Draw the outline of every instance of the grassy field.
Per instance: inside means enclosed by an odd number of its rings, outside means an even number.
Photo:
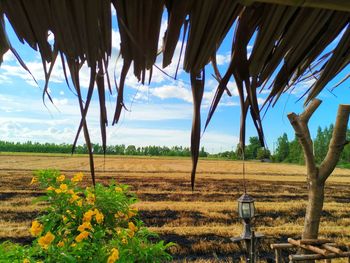
[[[160,234],[163,239],[175,242],[179,245],[173,252],[175,261],[182,262],[194,261],[199,262],[237,262],[239,257],[238,246],[230,242],[230,237],[237,236],[241,233],[241,223],[237,217],[237,199],[242,193],[242,166],[240,162],[212,160],[200,160],[198,169],[195,192],[190,191],[190,175],[191,163],[189,159],[179,158],[143,158],[113,157],[96,157],[97,181],[106,183],[112,179],[131,185],[133,190],[139,197],[138,207],[142,218],[149,227]],[[302,228],[307,196],[304,167],[295,165],[246,162],[248,192],[256,199],[257,215],[255,222],[256,231],[265,234],[267,238],[260,244],[260,256],[266,260],[272,257],[272,253],[269,249],[269,243],[285,241],[287,237],[299,238]],[[31,204],[34,197],[43,194],[33,186],[29,186],[33,170],[52,168],[61,170],[63,174],[70,176],[79,171],[87,173],[85,184],[90,184],[88,160],[86,156],[42,155],[28,155],[0,154],[0,242],[9,239],[23,243],[31,241],[28,230],[31,221],[40,211],[41,207]],[[328,181],[326,189],[326,199],[321,226],[321,236],[331,238],[350,246],[350,170],[337,169]]]

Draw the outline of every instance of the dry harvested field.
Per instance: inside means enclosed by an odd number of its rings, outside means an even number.
[[[242,163],[232,161],[200,160],[199,164],[195,192],[190,189],[190,175],[191,163],[189,159],[175,158],[134,158],[108,157],[96,157],[97,181],[105,183],[112,179],[132,186],[132,191],[136,193],[140,201],[138,205],[142,219],[153,230],[159,233],[164,240],[176,242],[179,246],[173,250],[175,262],[237,262],[239,257],[238,247],[230,242],[230,237],[239,235],[241,231],[241,224],[237,217],[236,200],[242,193]],[[300,238],[306,201],[305,168],[295,165],[246,162],[246,168],[248,183],[248,192],[256,199],[257,215],[255,222],[256,231],[265,234],[267,238],[260,244],[260,256],[267,262],[272,256],[268,243],[285,241],[287,237]],[[54,168],[69,176],[78,171],[86,172],[86,184],[90,184],[87,156],[23,155],[12,155],[0,154],[0,242],[9,239],[23,243],[31,241],[28,230],[31,221],[40,211],[40,206],[31,204],[34,197],[43,194],[33,186],[29,186],[33,170]],[[337,169],[329,180],[326,189],[326,199],[321,228],[321,236],[333,238],[342,243],[350,245],[350,170]]]

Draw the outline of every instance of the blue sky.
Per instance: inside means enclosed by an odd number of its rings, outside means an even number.
[[[7,30],[11,41],[37,80],[39,85],[34,82],[32,78],[19,64],[10,52],[5,54],[3,63],[0,68],[0,140],[5,140],[17,142],[31,141],[44,142],[67,143],[73,142],[80,116],[77,99],[66,85],[60,61],[56,63],[49,86],[50,93],[54,101],[54,107],[47,98],[45,107],[42,101],[42,88],[45,84],[40,55],[26,45],[22,45],[17,39],[7,22]],[[192,120],[192,98],[188,74],[182,70],[182,63],[180,67],[177,80],[173,80],[155,68],[151,84],[143,86],[138,83],[131,70],[127,78],[125,100],[129,112],[124,111],[118,124],[114,126],[109,126],[107,132],[108,144],[132,144],[138,146],[154,145],[169,146],[179,145],[190,146],[190,132]],[[225,94],[208,128],[202,138],[202,144],[208,152],[215,152],[234,149],[238,143],[240,112],[238,95],[234,81],[230,81],[229,88],[233,96],[229,97]],[[283,95],[275,107],[270,109],[263,120],[265,135],[268,146],[272,151],[273,143],[285,131],[290,139],[294,138],[294,133],[286,116],[290,112],[301,113],[304,101],[296,101],[312,82],[307,82],[299,85],[292,93]],[[337,108],[339,103],[348,103],[350,96],[349,88],[344,84],[334,91],[336,97],[326,90],[318,96],[324,101],[310,121],[310,128],[313,136],[318,126],[324,127],[335,121]],[[206,73],[206,85],[202,109],[202,122],[206,120],[207,113],[218,82],[211,77],[212,70],[209,64]],[[99,112],[96,95],[90,107],[88,121],[93,143],[100,143],[99,128]],[[120,39],[115,23],[112,38],[113,52],[109,68],[111,77],[115,66],[118,79],[122,63],[121,58],[117,61]],[[217,57],[220,71],[223,75],[230,59],[230,51],[232,32],[230,32],[220,48]],[[112,95],[107,94],[108,118],[112,120],[116,97],[115,89]],[[164,70],[171,75],[175,74],[181,43],[178,42],[173,63]],[[80,73],[81,83],[86,93],[89,74],[86,67]],[[247,124],[247,137],[257,135],[249,116]],[[259,97],[259,102],[263,103],[267,93],[263,92]],[[162,21],[161,37],[164,32],[167,22]],[[161,67],[162,56],[157,59],[157,64]],[[347,73],[345,72],[334,80],[333,84]],[[83,143],[82,137],[79,143]]]

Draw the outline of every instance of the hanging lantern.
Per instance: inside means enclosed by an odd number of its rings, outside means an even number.
[[[243,220],[243,232],[241,236],[244,239],[250,239],[251,237],[251,219],[255,216],[255,212],[254,199],[250,196],[248,194],[244,193],[238,200],[238,211],[239,215]]]
[[[240,218],[245,219],[251,219],[255,216],[255,212],[254,199],[250,196],[248,194],[244,193],[238,200],[238,211]]]

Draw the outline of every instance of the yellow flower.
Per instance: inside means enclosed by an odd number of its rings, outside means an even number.
[[[124,218],[125,216],[125,214],[123,212],[119,211],[115,214],[115,218],[117,219],[120,218]]]
[[[97,209],[94,210],[96,222],[99,224],[103,222],[104,217],[103,213],[102,213]]]
[[[90,222],[92,218],[93,214],[94,216],[94,211],[90,210],[88,210],[88,211],[84,213],[83,218],[83,222]]]
[[[79,172],[81,173],[77,173],[71,180],[73,182],[78,182],[82,181],[84,175],[82,174],[84,173]]]
[[[122,238],[122,242],[121,240],[122,244],[127,244],[128,242],[126,238]]]
[[[114,248],[112,248],[110,256],[108,258],[107,263],[112,263],[116,262],[119,258],[119,253],[118,249]]]
[[[77,201],[77,205],[80,207],[82,207],[82,200],[81,199]]]
[[[136,209],[132,209],[128,211],[128,216],[127,214],[128,218],[132,218],[133,217],[137,214],[137,210]]]
[[[132,238],[134,237],[135,233],[136,232],[130,231],[129,230],[128,235],[131,239]]]
[[[46,235],[39,238],[38,241],[39,244],[42,248],[47,249],[48,247],[55,238],[55,237],[50,231],[46,233]]]
[[[60,182],[64,181],[65,179],[65,175],[59,175],[61,176],[57,177],[57,181]]]
[[[77,244],[73,242],[70,246],[73,247],[77,246],[75,245]]]
[[[30,263],[30,260],[26,259],[25,260],[24,258],[23,263]]]
[[[33,236],[37,236],[41,233],[43,229],[43,225],[37,221],[36,220],[32,222],[32,225],[30,231]]]
[[[80,242],[84,239],[88,238],[89,234],[89,232],[85,231],[84,231],[80,233],[75,239],[76,242]]]
[[[133,222],[129,222],[128,224],[128,228],[133,232],[137,232],[138,228],[135,226]]]
[[[85,222],[78,227],[78,231],[81,232],[85,231],[87,229],[91,230],[92,228],[92,226],[90,222]]]
[[[68,188],[67,184],[61,184],[60,187],[59,187],[62,192],[66,192]]]
[[[71,189],[70,189],[66,192],[69,194],[74,195],[75,194],[73,190]]]
[[[120,187],[115,187],[115,191],[118,192],[122,192],[124,190]]]
[[[64,242],[63,241],[59,241],[61,242],[58,242],[57,246],[59,247],[63,247],[64,246]]]
[[[30,183],[30,185],[34,184],[38,182],[38,179],[35,177],[33,177]]]
[[[69,201],[71,203],[72,203],[80,198],[79,197],[79,196],[75,194],[73,194]]]
[[[133,237],[135,233],[138,229],[134,224],[133,222],[129,222],[128,225],[129,230],[128,235],[131,239]]]
[[[91,193],[89,193],[86,198],[87,203],[91,205],[94,205],[95,203],[95,199],[96,201],[95,195]]]
[[[122,232],[120,227],[116,227],[115,230],[117,234],[117,235],[121,235]]]
[[[55,189],[55,192],[58,194],[62,193],[62,190],[60,189]]]

